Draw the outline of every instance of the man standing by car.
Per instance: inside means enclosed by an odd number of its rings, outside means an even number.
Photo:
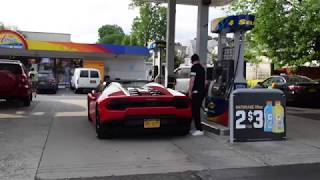
[[[200,64],[200,60],[198,55],[194,53],[191,57],[191,61],[192,65],[190,75],[190,80],[189,85],[188,94],[192,101],[192,116],[195,123],[196,130],[191,134],[194,136],[200,136],[204,134],[203,131],[201,123],[201,119],[200,110],[205,94],[205,71],[204,67]]]

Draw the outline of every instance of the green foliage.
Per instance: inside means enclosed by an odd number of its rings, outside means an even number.
[[[134,46],[138,45],[137,40],[134,36],[130,35],[125,35],[122,40],[122,44],[121,42],[122,45],[127,45]]]
[[[0,30],[7,29],[17,31],[19,30],[17,26],[15,26],[5,25],[4,23],[0,22]]]
[[[156,40],[165,40],[166,34],[166,29],[167,19],[166,14],[166,8],[157,3],[152,3],[148,1],[144,0],[133,0],[129,7],[135,8],[139,7],[139,16],[135,18],[133,23],[132,26],[132,35],[136,38],[138,45],[146,46],[149,41]]]
[[[1,21],[0,24],[0,30],[6,29],[5,28],[5,27],[3,23]]]
[[[239,14],[252,13],[256,15],[255,27],[247,36],[246,41],[246,56],[251,60],[249,61],[257,62],[256,56],[268,56],[277,66],[290,65],[300,65],[313,60],[320,60],[320,22],[320,1],[316,0],[267,0],[237,0],[232,3],[230,10]]]
[[[122,40],[121,44],[124,45],[130,45],[130,35],[125,35]]]
[[[121,44],[123,39],[125,36],[125,35],[121,27],[117,25],[105,25],[101,27],[100,27],[98,31],[99,37],[98,43],[103,44],[116,44],[120,45]]]

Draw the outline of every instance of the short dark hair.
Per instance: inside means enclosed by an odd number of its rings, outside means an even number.
[[[193,54],[191,57],[191,62],[198,61],[200,60],[199,55],[197,54]]]

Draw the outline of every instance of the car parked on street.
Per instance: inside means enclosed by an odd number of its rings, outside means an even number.
[[[32,95],[31,82],[23,65],[20,61],[16,61],[0,59],[0,99],[13,100],[11,99],[20,100],[23,102],[24,106],[30,106],[30,102],[32,101]]]
[[[320,83],[313,80],[309,78],[304,76],[294,75],[279,75],[275,76],[272,76],[263,81],[258,83],[259,84],[253,88],[276,88],[281,90],[285,93],[286,97],[286,101],[289,103],[300,104],[315,105],[319,105],[320,103]]]
[[[90,90],[94,89],[99,85],[101,80],[101,76],[99,70],[92,68],[76,68],[74,71],[74,73],[71,79],[71,89],[74,89],[75,93],[79,93],[84,91],[85,90]]]
[[[139,132],[157,132],[161,131],[178,133],[184,135],[188,133],[190,129],[191,121],[192,117],[190,100],[183,94],[171,89],[168,89],[157,83],[149,83],[142,81],[124,81],[120,82],[112,82],[108,85],[104,84],[98,87],[97,91],[93,90],[87,97],[88,103],[88,119],[95,124],[96,133],[98,138],[109,138],[113,136],[113,134],[122,130],[128,131],[131,130],[136,130]]]
[[[54,76],[52,71],[42,71],[38,72],[38,77],[37,92],[41,93],[44,92],[51,92],[55,94],[57,94],[56,93],[58,89],[58,84]]]

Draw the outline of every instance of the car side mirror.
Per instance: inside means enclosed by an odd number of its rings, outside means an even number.
[[[96,90],[92,90],[91,93],[92,95],[96,94]]]

